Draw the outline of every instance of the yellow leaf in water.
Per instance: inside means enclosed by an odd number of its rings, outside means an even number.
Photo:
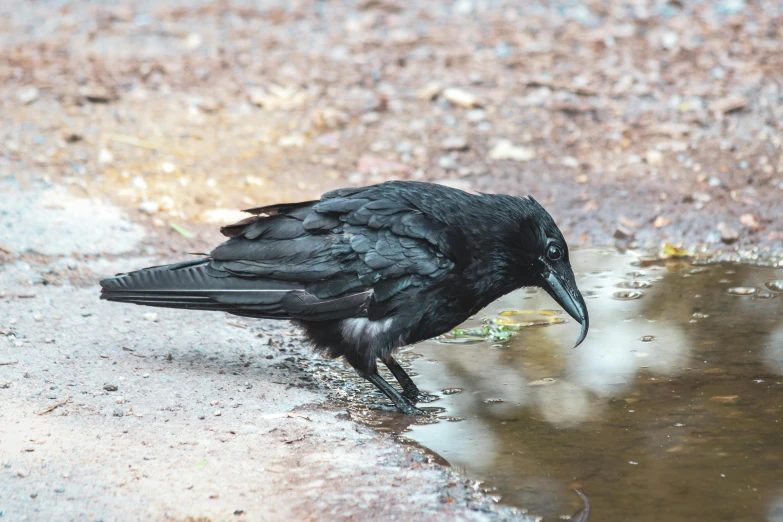
[[[736,404],[739,400],[739,395],[733,395],[731,396],[715,396],[711,397],[711,400],[717,402],[725,404]]]
[[[675,246],[667,242],[663,248],[663,258],[669,259],[670,258],[682,257],[686,257],[691,254],[686,250]]]

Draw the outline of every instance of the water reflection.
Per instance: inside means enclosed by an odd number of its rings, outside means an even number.
[[[631,257],[597,252],[574,253],[580,288],[587,294],[593,328],[584,344],[572,351],[571,342],[578,325],[573,322],[523,328],[507,342],[493,349],[491,341],[463,345],[424,343],[412,349],[422,356],[410,362],[420,388],[440,398],[430,405],[445,408],[444,415],[466,420],[412,426],[406,435],[438,453],[455,466],[464,467],[496,489],[504,501],[554,519],[580,509],[580,499],[568,489],[577,486],[592,498],[594,519],[608,521],[780,520],[780,488],[783,483],[783,434],[780,419],[783,408],[783,293],[760,299],[759,290],[771,287],[767,282],[783,279],[783,271],[736,265],[693,266],[681,261],[643,267]],[[480,326],[482,318],[504,317],[501,310],[547,310],[554,305],[546,294],[527,290],[506,296],[465,326]],[[619,300],[614,296],[620,290],[643,293],[638,299]],[[458,389],[462,392],[449,394],[440,391]],[[727,292],[739,288],[757,291]]]

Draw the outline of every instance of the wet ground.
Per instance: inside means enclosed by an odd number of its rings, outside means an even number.
[[[441,342],[422,343],[412,348],[405,358],[421,390],[432,396],[425,405],[438,420],[413,422],[386,413],[356,412],[355,417],[379,429],[400,433],[416,444],[424,445],[453,466],[485,481],[483,486],[503,503],[527,508],[551,521],[580,509],[582,500],[570,489],[579,488],[592,499],[594,520],[647,522],[665,520],[675,522],[714,520],[780,522],[783,518],[783,438],[779,437],[783,408],[783,269],[731,264],[694,264],[680,259],[641,264],[636,256],[583,250],[574,254],[579,284],[587,296],[592,328],[583,346],[571,349],[579,328],[559,311],[552,310],[552,300],[542,291],[522,290],[503,298]],[[517,333],[504,343],[503,338],[517,328]]]

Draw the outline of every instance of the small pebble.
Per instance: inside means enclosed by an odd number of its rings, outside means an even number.
[[[199,414],[198,417],[199,420],[203,420],[205,419],[205,415],[203,414]]]
[[[111,392],[116,391],[118,390],[118,386],[114,384],[104,384],[103,388],[105,391],[109,391]]]
[[[139,205],[138,209],[142,212],[149,214],[154,214],[158,213],[160,209],[160,205],[156,202],[152,201],[144,201]]]
[[[121,404],[125,403],[125,398],[120,396],[115,399],[116,404]]]
[[[463,151],[468,149],[469,145],[465,137],[459,136],[452,136],[444,139],[441,143],[441,148],[445,150],[452,151]]]
[[[153,312],[148,312],[143,314],[143,319],[148,321],[157,322],[158,322],[159,318],[157,313]]]
[[[220,410],[216,410],[213,415],[217,417],[217,416],[221,416],[222,415],[222,411]]]

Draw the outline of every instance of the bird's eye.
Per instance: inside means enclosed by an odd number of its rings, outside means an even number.
[[[548,247],[547,255],[548,259],[552,261],[556,261],[562,258],[563,254],[563,250],[559,246],[555,245],[552,245]]]

